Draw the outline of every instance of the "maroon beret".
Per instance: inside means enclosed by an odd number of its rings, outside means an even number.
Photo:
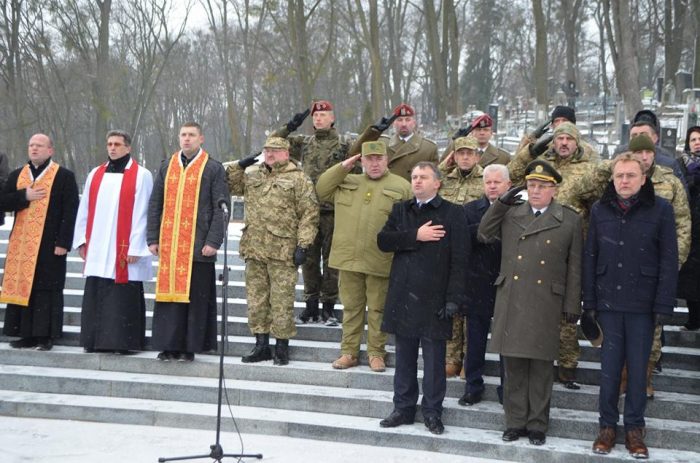
[[[410,105],[406,103],[401,103],[393,110],[393,114],[399,117],[408,116],[415,116],[415,109]]]
[[[493,125],[493,121],[491,117],[487,114],[482,114],[482,115],[476,118],[472,123],[472,127],[475,128],[483,128],[492,127]]]
[[[311,109],[311,115],[312,115],[317,111],[333,111],[333,106],[329,101],[325,100],[321,100],[314,102]]]

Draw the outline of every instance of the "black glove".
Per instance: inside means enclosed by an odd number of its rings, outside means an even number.
[[[581,323],[581,330],[586,338],[590,340],[594,340],[600,336],[600,330],[596,322],[597,314],[597,310],[585,310],[582,312]]]
[[[523,203],[523,198],[518,194],[526,188],[523,184],[523,186],[519,186],[511,188],[505,193],[499,197],[499,201],[504,204],[510,206],[518,205]]]
[[[545,152],[553,139],[552,134],[547,136],[543,137],[529,147],[529,151],[531,156],[535,158],[539,156]]]
[[[538,139],[547,132],[553,120],[549,119],[535,129],[531,134],[531,135],[534,139]]]
[[[399,115],[393,114],[389,117],[382,117],[376,124],[372,125],[372,129],[373,128],[380,132],[383,132],[388,129],[398,116]]]
[[[241,168],[244,169],[256,163],[257,161],[257,156],[261,154],[259,152],[248,157],[239,160],[238,163]]]
[[[306,258],[306,249],[301,247],[302,246],[297,246],[294,253],[293,262],[295,266],[299,266],[303,264],[305,262]]]
[[[573,313],[565,312],[562,314],[562,318],[568,323],[571,324],[575,324],[577,323],[579,319],[579,315]]]
[[[474,127],[473,128],[471,125],[466,127],[462,127],[459,129],[457,131],[453,136],[452,138],[453,140],[459,138],[468,136],[470,134]]]
[[[436,313],[438,319],[443,320],[447,320],[451,318],[458,313],[459,308],[457,304],[453,302],[447,302],[444,307],[440,308]]]
[[[296,113],[291,120],[287,123],[286,127],[289,132],[293,132],[297,130],[303,123],[306,118],[310,113],[310,109],[306,109],[304,112]]]
[[[670,323],[672,319],[672,315],[670,314],[654,312],[653,317],[654,315],[654,325],[658,325],[662,326]]]
[[[584,310],[582,313],[582,322],[583,324],[583,319],[587,319],[588,322],[595,323],[595,322],[597,318],[597,311],[595,310]]]

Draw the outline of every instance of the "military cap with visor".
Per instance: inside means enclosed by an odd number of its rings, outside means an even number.
[[[549,163],[543,160],[537,160],[530,162],[527,166],[525,172],[525,180],[536,180],[558,184],[562,182],[562,177],[558,171]]]

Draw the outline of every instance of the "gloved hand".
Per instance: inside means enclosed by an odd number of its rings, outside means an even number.
[[[376,124],[372,125],[372,129],[373,128],[380,132],[383,132],[389,128],[398,116],[397,114],[393,114],[389,117],[382,117]]]
[[[304,112],[296,113],[290,121],[288,122],[286,126],[289,132],[293,132],[297,130],[303,123],[306,118],[310,113],[310,109],[306,109]]]
[[[454,134],[452,138],[453,140],[459,138],[468,136],[470,134],[474,127],[470,125],[466,127],[462,127]]]
[[[523,184],[522,186],[514,187],[510,189],[505,193],[499,197],[499,201],[504,204],[510,206],[518,205],[523,203],[523,198],[518,194],[526,188]]]
[[[595,310],[583,310],[581,318],[582,318],[582,323],[584,318],[588,320],[590,322],[594,324],[597,318],[597,311]]]
[[[672,319],[672,315],[664,313],[654,312],[653,317],[654,315],[654,325],[658,325],[662,326],[670,323]]]
[[[562,318],[568,323],[571,324],[575,324],[577,323],[579,319],[579,315],[573,313],[565,312],[562,314]]]
[[[542,137],[529,147],[529,151],[532,158],[536,158],[545,152],[553,139],[553,135],[547,135],[549,136]]]
[[[259,152],[248,157],[239,160],[238,163],[241,168],[244,169],[256,163],[257,162],[257,158],[260,154]]]
[[[552,122],[551,118],[550,118],[543,123],[534,130],[531,134],[531,135],[534,139],[538,139],[547,132]]]
[[[293,262],[295,266],[299,266],[303,264],[306,258],[306,249],[301,247],[302,246],[297,246],[294,253]]]
[[[458,313],[459,308],[457,304],[453,302],[446,302],[445,306],[439,309],[436,313],[439,320],[447,320],[451,318]]]

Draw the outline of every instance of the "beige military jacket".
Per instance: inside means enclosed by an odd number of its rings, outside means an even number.
[[[236,162],[228,164],[226,168],[229,188],[232,195],[245,195],[245,222],[239,248],[242,259],[252,259],[264,261],[277,260],[292,262],[296,245],[308,249],[313,242],[317,233],[319,218],[319,206],[312,182],[300,169],[294,161],[290,161],[269,169],[263,164],[256,164],[244,170]]]

